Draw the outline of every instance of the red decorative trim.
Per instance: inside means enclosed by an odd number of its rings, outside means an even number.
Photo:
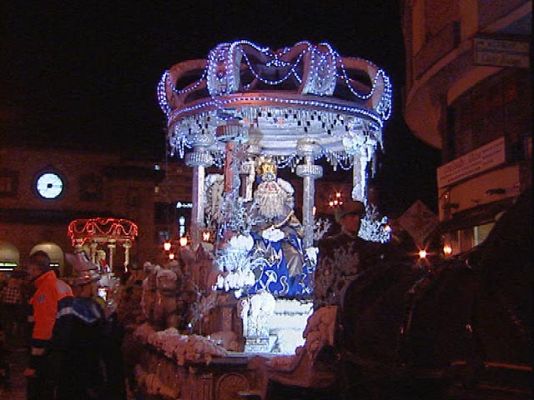
[[[82,245],[88,242],[94,241],[99,242],[107,242],[111,240],[118,242],[124,242],[130,240],[134,240],[138,233],[138,226],[133,222],[127,219],[105,218],[92,218],[90,219],[77,219],[70,222],[67,229],[67,233],[71,240],[73,246],[81,241]]]

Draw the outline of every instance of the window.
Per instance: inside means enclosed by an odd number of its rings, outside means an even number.
[[[174,217],[174,213],[175,207],[169,207],[168,203],[157,202],[154,206],[154,217],[155,221],[154,221],[156,225],[169,225]]]
[[[445,235],[444,241],[451,246],[453,256],[454,255],[468,251],[483,242],[487,237],[496,223],[492,222],[488,223],[450,232]]]
[[[85,201],[97,201],[102,200],[103,194],[103,185],[102,178],[95,174],[88,174],[80,177],[79,182],[79,194],[80,200]]]
[[[455,0],[451,1],[435,0],[426,0],[424,5],[425,9],[425,30],[427,35],[434,36],[438,34],[445,27],[456,19],[459,15],[458,2]]]
[[[459,231],[459,244],[460,252],[465,252],[469,250],[473,247],[473,228],[466,228],[468,229],[463,229]]]
[[[495,224],[496,223],[490,223],[477,226],[474,227],[474,245],[476,246],[483,242],[487,237],[491,231]]]
[[[14,171],[5,169],[0,171],[0,197],[5,197],[14,196],[17,194],[18,182],[18,173]]]
[[[473,247],[473,228],[472,227],[464,229],[457,230],[447,233],[445,242],[451,246],[452,252],[451,254],[454,255],[465,252],[469,250]]]
[[[177,203],[189,205],[189,203],[182,201],[177,202],[167,203],[161,202],[155,203],[154,214],[154,223],[160,226],[162,232],[164,231],[168,233],[169,237],[180,237],[186,234],[189,229],[190,220],[192,211],[190,207],[183,207],[177,208]],[[157,240],[161,240],[161,236]]]
[[[450,106],[448,112],[448,136],[448,159],[454,159],[502,136],[507,138],[508,148],[518,147],[518,154],[522,153],[522,138],[526,132],[531,132],[532,126],[530,115],[531,111],[531,102],[530,95],[531,91],[530,82],[527,71],[519,70],[508,70],[486,79],[465,93]]]
[[[186,232],[186,219],[183,215],[178,218],[178,233],[179,237],[181,237],[185,236]]]
[[[141,203],[139,189],[133,187],[129,187],[127,191],[127,206],[130,207],[134,208],[139,207]]]
[[[445,237],[444,243],[446,243],[450,245],[451,249],[451,254],[454,255],[458,254],[461,252],[459,240],[459,231],[454,231],[446,234]]]
[[[170,240],[171,236],[169,231],[165,230],[158,230],[156,236],[156,243],[161,244],[165,242],[166,241]]]

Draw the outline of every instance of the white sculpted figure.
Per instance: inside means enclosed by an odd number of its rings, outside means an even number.
[[[145,317],[150,322],[153,318],[154,307],[156,300],[157,281],[156,276],[157,272],[162,268],[158,265],[154,265],[149,262],[145,262],[143,267],[145,275],[145,279],[143,280],[142,287],[141,309]]]
[[[274,314],[276,303],[274,296],[267,292],[262,292],[241,300],[240,305],[240,315],[243,321],[244,336],[257,337],[269,336],[269,320]]]
[[[257,210],[258,216],[262,218],[266,224],[284,224],[292,214],[294,206],[294,190],[288,182],[276,176],[277,168],[275,164],[267,160],[261,160],[258,169],[258,173],[261,177],[261,182],[258,186],[254,194],[254,201],[253,208]]]
[[[156,293],[153,312],[154,323],[160,327],[171,328],[169,327],[177,328],[178,323],[176,295],[177,285],[177,274],[171,270],[160,268],[156,274]]]
[[[209,174],[205,180],[205,213],[207,226],[212,226],[220,219],[219,212],[224,189],[224,176],[221,174]]]

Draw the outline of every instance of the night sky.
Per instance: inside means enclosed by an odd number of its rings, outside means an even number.
[[[404,52],[400,22],[401,9],[397,1],[243,1],[239,2],[178,0],[171,2],[72,1],[68,2],[4,2],[2,13],[2,53],[0,73],[0,136],[9,143],[103,149],[107,147],[120,150],[128,157],[163,157],[165,120],[156,102],[155,87],[163,71],[174,63],[193,58],[202,58],[219,42],[246,39],[276,49],[305,39],[314,42],[329,41],[340,54],[367,58],[383,68],[390,76],[394,91],[394,113],[385,130],[385,153],[381,158],[381,169],[376,179],[382,191],[383,208],[391,214],[399,214],[418,198],[435,209],[435,169],[439,161],[439,152],[428,147],[411,135],[402,118],[401,90],[404,79]]]

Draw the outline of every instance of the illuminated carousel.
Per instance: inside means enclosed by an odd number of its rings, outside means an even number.
[[[334,169],[353,170],[352,198],[366,203],[366,181],[372,167],[375,153],[382,145],[382,129],[391,112],[391,85],[385,72],[367,60],[341,56],[327,43],[300,42],[291,47],[273,50],[245,41],[218,44],[205,59],[179,62],[164,73],[157,87],[158,101],[167,118],[168,136],[171,152],[184,159],[193,170],[191,246],[183,250],[180,258],[188,271],[175,274],[193,280],[195,287],[204,289],[197,303],[206,306],[194,317],[204,334],[217,338],[220,349],[211,353],[223,364],[233,357],[234,375],[212,375],[214,389],[203,398],[237,398],[238,391],[263,390],[260,384],[268,374],[246,367],[251,353],[293,354],[297,346],[311,346],[302,336],[315,337],[324,345],[331,337],[335,319],[329,310],[312,313],[313,277],[317,254],[316,242],[324,232],[314,219],[315,180],[323,176],[323,168],[317,162],[324,158]],[[155,386],[174,395],[194,399],[180,389],[201,384],[190,376],[184,376],[180,384],[157,374],[148,384],[146,374],[139,380],[154,394]],[[181,352],[163,344],[190,340],[168,330],[156,333],[145,324],[136,334],[143,343],[157,342],[173,357]],[[291,184],[278,176],[278,170],[288,168],[302,179],[302,222],[295,215],[295,191]],[[387,241],[389,233],[383,229],[384,221],[371,221],[362,234],[377,241]],[[230,397],[224,379],[230,379],[235,390]],[[202,237],[213,237],[213,246],[207,247],[202,243]],[[207,167],[220,167],[220,173],[207,174]],[[181,356],[181,365],[187,364],[187,357]],[[182,343],[175,349],[188,347]],[[229,349],[243,353],[228,353]]]
[[[131,221],[126,219],[106,218],[91,218],[89,219],[77,219],[70,222],[67,228],[67,232],[76,253],[85,250],[92,262],[99,265],[102,273],[110,272],[114,262],[114,256],[117,246],[122,246],[124,253],[124,267],[126,272],[128,270],[130,250],[134,241],[138,234],[138,228],[136,224]]]

